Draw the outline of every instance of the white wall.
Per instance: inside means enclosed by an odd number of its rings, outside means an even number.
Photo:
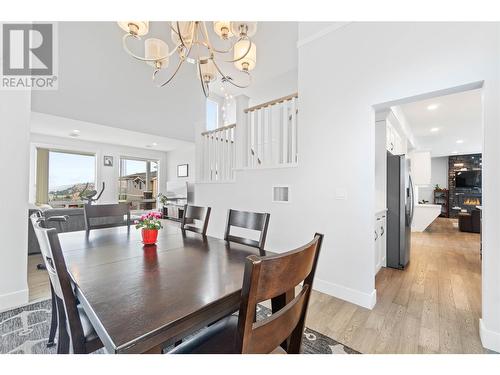
[[[297,92],[298,84],[298,71],[294,69],[294,70],[287,71],[277,76],[270,78],[264,82],[261,81],[259,85],[249,89],[245,94],[250,97],[249,105],[252,106],[256,105],[292,94]]]
[[[165,192],[167,169],[166,152],[142,149],[95,142],[83,141],[74,139],[57,137],[39,134],[31,134],[30,139],[31,146],[30,155],[30,202],[35,202],[36,182],[35,174],[36,156],[36,147],[44,147],[65,150],[81,151],[95,153],[96,157],[96,189],[100,190],[103,181],[106,184],[105,190],[98,203],[116,203],[118,200],[118,192],[119,164],[120,157],[146,158],[150,159],[159,160],[160,164],[159,171],[159,192]],[[105,167],[103,164],[103,155],[109,156],[113,156],[113,167]]]
[[[499,23],[353,23],[312,39],[298,32],[304,42],[299,49],[298,89],[300,97],[300,165],[297,169],[239,172],[235,184],[201,184],[197,186],[197,202],[212,205],[214,214],[210,226],[213,234],[221,235],[226,207],[271,211],[268,249],[284,250],[309,240],[315,231],[324,231],[325,239],[317,271],[316,288],[365,306],[371,306],[375,300],[373,235],[374,197],[374,105],[411,97],[483,80],[485,140],[483,157],[484,213],[483,242],[483,306],[482,335],[485,346],[500,348],[500,233],[497,229],[500,222],[500,198],[495,192],[500,183],[500,175],[496,166],[500,164],[499,135],[500,111],[499,78]],[[292,204],[276,206],[270,204],[270,187],[276,181],[292,185]],[[346,192],[346,199],[336,199],[337,192]]]
[[[419,186],[419,200],[425,199],[431,203],[433,203],[434,195],[432,194],[437,183],[441,188],[448,189],[448,156],[445,157],[435,157],[431,158],[431,186],[427,187]]]
[[[0,247],[0,311],[29,302],[28,301],[27,270],[27,240],[28,218],[28,181],[29,159],[29,137],[30,91],[10,91],[0,90],[0,172],[6,179],[0,186],[0,204],[2,212],[0,216],[0,236],[2,243]]]
[[[166,153],[166,181],[180,181],[195,182],[195,149],[194,145],[191,147],[180,150],[170,151]],[[181,164],[188,164],[188,178],[181,178],[177,177],[177,166]]]

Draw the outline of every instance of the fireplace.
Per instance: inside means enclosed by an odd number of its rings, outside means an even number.
[[[450,209],[450,217],[457,218],[460,211],[464,210],[470,213],[477,206],[482,205],[482,197],[480,188],[472,188],[456,187],[456,172],[461,171],[477,171],[482,169],[482,154],[471,154],[469,155],[455,155],[448,158],[449,165],[448,172],[449,205]]]
[[[463,205],[468,206],[476,206],[481,205],[480,199],[478,198],[467,198],[463,200]]]
[[[467,192],[465,193],[456,193],[458,199],[457,200],[458,205],[462,210],[466,210],[469,212],[476,208],[476,206],[480,206],[481,204],[481,194],[479,193],[475,193]]]

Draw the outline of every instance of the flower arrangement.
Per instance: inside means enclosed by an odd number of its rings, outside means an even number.
[[[146,214],[143,214],[140,218],[140,219],[134,221],[134,222],[136,229],[141,229],[158,230],[163,228],[160,219],[162,218],[162,214],[158,212],[153,212],[153,211]]]
[[[142,229],[142,237],[144,245],[152,245],[156,243],[159,229],[162,229],[162,225],[160,220],[162,216],[161,213],[153,211],[142,215],[139,219],[134,221],[136,229]]]

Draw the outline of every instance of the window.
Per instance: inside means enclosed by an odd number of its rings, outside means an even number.
[[[219,121],[218,117],[219,106],[217,102],[213,100],[207,98],[206,103],[206,128],[208,131],[216,129],[219,127]]]
[[[83,203],[79,194],[86,189],[91,190],[95,189],[96,172],[95,167],[95,155],[83,153],[42,149],[38,149],[37,156],[37,203],[47,203],[55,207],[62,206],[77,206]]]
[[[120,161],[119,192],[119,202],[129,202],[134,210],[148,210],[156,208],[156,199],[158,192],[158,161],[154,160],[144,160],[122,157]]]

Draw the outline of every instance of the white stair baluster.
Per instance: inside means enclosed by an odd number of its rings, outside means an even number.
[[[282,129],[283,133],[282,144],[283,149],[282,147],[283,152],[282,157],[282,163],[285,164],[288,162],[288,106],[286,101],[282,103],[281,102],[282,110]]]
[[[291,150],[290,161],[291,163],[295,163],[296,159],[296,142],[297,138],[296,117],[297,119],[296,112],[296,107],[297,109],[296,102],[297,98],[292,98],[291,103],[291,135],[290,139],[291,145]]]

